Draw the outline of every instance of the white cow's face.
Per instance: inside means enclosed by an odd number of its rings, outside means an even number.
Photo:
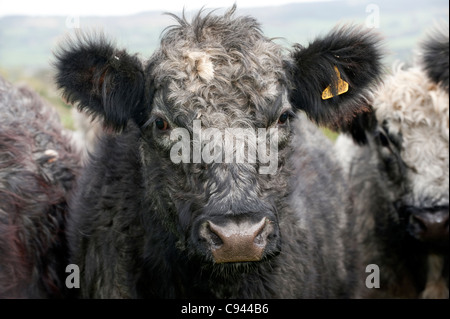
[[[380,157],[380,169],[385,171],[388,178],[401,188],[401,199],[398,204],[402,209],[412,213],[416,211],[429,211],[433,213],[426,217],[418,217],[420,223],[409,230],[415,234],[421,231],[423,227],[428,227],[428,221],[422,221],[423,218],[441,219],[448,239],[449,169],[449,94],[441,87],[429,80],[424,71],[417,67],[413,67],[406,70],[397,69],[385,82],[374,102],[374,107],[378,125],[375,138],[375,146]]]

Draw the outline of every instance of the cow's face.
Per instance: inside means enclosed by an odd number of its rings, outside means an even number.
[[[287,81],[284,68],[282,48],[263,36],[252,19],[242,18],[234,20],[211,18],[202,19],[202,27],[182,25],[168,30],[162,39],[161,46],[149,61],[146,74],[154,91],[148,122],[143,126],[144,142],[150,141],[143,156],[148,162],[145,166],[163,168],[167,171],[158,182],[162,195],[169,199],[170,224],[178,225],[177,230],[188,250],[208,256],[217,263],[256,261],[275,254],[279,251],[280,240],[278,224],[278,213],[288,190],[286,171],[282,172],[285,166],[286,148],[290,139],[291,123],[295,113],[288,99]],[[161,218],[168,219],[167,212]]]
[[[399,218],[405,221],[408,232],[413,236],[424,241],[448,243],[449,183],[449,108],[448,93],[440,86],[429,80],[423,70],[417,67],[413,67],[406,70],[395,70],[394,75],[388,78],[380,89],[374,103],[374,107],[378,126],[374,135],[374,142],[371,146],[380,158],[380,170],[386,180],[386,185],[394,195],[394,201],[399,213]]]
[[[364,111],[367,93],[380,76],[380,55],[377,37],[366,31],[357,31],[357,27],[346,27],[335,30],[325,37],[313,41],[308,48],[297,46],[288,54],[278,45],[263,35],[257,22],[251,17],[235,18],[233,8],[223,16],[199,15],[191,22],[178,18],[179,26],[168,29],[162,37],[161,46],[143,66],[137,58],[117,49],[105,41],[81,38],[71,43],[57,57],[57,82],[70,102],[79,102],[79,107],[102,117],[106,125],[120,131],[131,121],[139,127],[141,134],[138,146],[142,164],[140,170],[146,185],[147,196],[153,200],[154,218],[158,218],[168,230],[177,236],[179,248],[187,250],[191,254],[216,263],[260,261],[277,254],[280,248],[280,234],[279,223],[282,211],[286,211],[289,172],[285,169],[288,155],[292,121],[297,111],[302,110],[314,121],[337,128],[355,113]],[[345,81],[346,90],[339,89]]]

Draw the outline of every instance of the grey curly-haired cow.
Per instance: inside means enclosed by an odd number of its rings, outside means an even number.
[[[174,16],[178,24],[167,29],[162,36],[160,48],[145,62],[117,48],[102,37],[95,39],[83,36],[62,45],[57,55],[57,82],[68,100],[98,116],[117,133],[104,135],[80,180],[76,198],[71,205],[70,237],[72,260],[80,269],[80,297],[89,298],[212,298],[351,297],[353,277],[352,221],[344,177],[331,152],[333,146],[310,120],[336,128],[356,114],[365,110],[367,94],[380,77],[379,39],[371,32],[354,27],[337,28],[326,36],[315,40],[307,48],[297,45],[290,53],[263,35],[259,25],[251,16],[236,17],[234,7],[222,15],[198,13],[191,22]]]
[[[56,111],[44,102],[38,94],[24,86],[14,86],[0,76],[0,298],[61,298],[66,296],[67,290],[64,281],[66,267],[68,263],[68,250],[65,229],[68,206],[67,202],[74,185],[80,169],[80,155],[72,140],[71,132],[63,128]]]
[[[397,298],[448,298],[449,272],[449,227],[448,222],[449,206],[449,36],[448,27],[434,29],[418,49],[418,57],[412,66],[405,68],[400,65],[394,68],[392,75],[388,76],[376,94],[373,103],[374,112],[358,117],[350,130],[360,145],[353,142],[350,137],[340,136],[336,144],[349,175],[351,188],[354,197],[356,222],[360,230],[359,243],[362,252],[359,273],[364,277],[369,275],[364,271],[367,265],[377,265],[379,272],[379,286],[374,288],[369,282],[369,288],[363,285],[358,293],[360,297]]]

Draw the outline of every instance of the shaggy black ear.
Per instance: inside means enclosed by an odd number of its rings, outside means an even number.
[[[435,27],[428,35],[426,40],[422,42],[421,46],[422,62],[424,68],[429,78],[448,92],[449,90],[449,30],[448,26]]]
[[[290,100],[293,106],[306,112],[310,118],[320,125],[325,125],[335,130],[344,130],[349,127],[352,120],[358,113],[370,111],[369,102],[371,91],[380,80],[382,72],[380,40],[376,34],[361,26],[347,26],[332,30],[326,37],[316,39],[306,48],[296,45],[292,54],[294,65],[288,66],[293,86],[290,96]]]
[[[93,115],[102,117],[106,126],[118,131],[124,128],[131,118],[140,125],[145,120],[143,114],[144,108],[143,104],[144,96],[144,76],[142,64],[136,56],[132,56],[123,50],[117,50],[113,44],[106,40],[104,36],[98,36],[92,37],[85,34],[79,34],[76,38],[67,40],[55,54],[56,60],[54,64],[57,70],[56,79],[58,88],[63,89],[63,96],[70,103],[78,102],[78,109],[84,110]]]

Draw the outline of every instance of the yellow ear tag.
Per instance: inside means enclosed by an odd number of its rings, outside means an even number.
[[[338,77],[338,95],[340,95],[347,92],[349,87],[349,84],[345,81],[341,79],[339,70],[338,69],[335,65],[334,67],[335,71]],[[333,97],[332,91],[331,89],[331,85],[329,85],[322,93],[322,99],[325,100]]]

